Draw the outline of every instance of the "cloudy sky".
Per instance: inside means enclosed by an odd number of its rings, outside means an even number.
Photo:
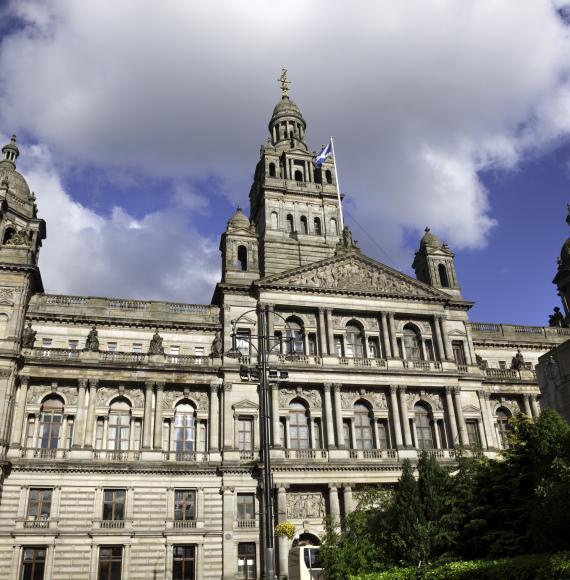
[[[476,300],[472,320],[543,324],[558,299],[552,283],[558,251],[567,234],[564,205],[570,200],[570,6],[546,0],[402,0],[398,2],[321,0],[195,2],[171,0],[158,3],[142,0],[17,0],[0,7],[0,137],[16,132],[22,153],[18,165],[37,195],[40,214],[47,222],[48,235],[40,260],[46,291],[208,303],[219,274],[219,236],[237,203],[247,206],[247,195],[272,108],[279,98],[277,79],[282,65],[289,69],[292,95],[308,123],[307,142],[315,150],[334,134],[341,185],[346,196],[347,222],[367,254],[409,273],[414,250],[426,224],[452,246],[465,298]]]

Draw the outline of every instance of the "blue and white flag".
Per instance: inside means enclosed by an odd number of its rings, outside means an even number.
[[[314,164],[317,168],[321,166],[328,157],[332,155],[332,143],[330,140],[329,142],[322,150],[317,156],[314,162]]]

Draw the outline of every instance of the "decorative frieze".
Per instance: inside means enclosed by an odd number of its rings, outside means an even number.
[[[311,408],[322,408],[322,398],[319,390],[312,388],[303,388],[299,387],[296,389],[287,388],[279,390],[279,399],[281,407],[287,407],[292,399],[296,397],[300,397],[306,400]]]
[[[322,493],[287,493],[287,518],[294,519],[323,518],[326,514],[325,509],[325,500]]]
[[[174,408],[175,401],[186,396],[196,404],[198,410],[208,411],[209,399],[207,391],[190,391],[177,388],[173,388],[164,391],[162,402],[162,410],[170,410]]]
[[[416,402],[420,401],[424,401],[428,403],[432,409],[432,410],[443,411],[444,409],[442,398],[439,394],[426,392],[427,391],[415,391],[407,393],[408,407],[409,409],[413,409]]]

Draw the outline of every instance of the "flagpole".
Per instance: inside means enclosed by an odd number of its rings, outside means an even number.
[[[337,169],[336,158],[334,148],[334,141],[332,135],[330,139],[332,152],[334,163],[335,178],[336,182],[339,206],[340,219],[341,231],[342,232],[344,228],[344,224],[342,208],[342,203]]]

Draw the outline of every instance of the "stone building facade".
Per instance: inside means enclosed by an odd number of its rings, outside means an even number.
[[[363,255],[347,228],[342,232],[333,159],[316,169],[305,141],[306,123],[297,105],[285,94],[276,106],[269,124],[270,141],[262,147],[250,194],[250,218],[238,208],[221,237],[222,273],[210,305],[44,294],[37,258],[46,230],[25,179],[15,170],[19,152],[14,138],[2,151],[0,181],[0,580],[30,578],[90,580],[116,578],[135,580],[182,578],[217,579],[260,578],[262,569],[260,501],[260,402],[258,378],[243,368],[257,364],[257,346],[269,350],[272,463],[276,520],[294,522],[299,541],[319,543],[325,514],[340,518],[354,507],[353,491],[364,484],[387,485],[397,482],[404,457],[415,461],[423,448],[443,462],[454,462],[454,446],[479,447],[492,457],[504,446],[508,417],[515,413],[540,414],[539,392],[534,369],[539,356],[568,337],[568,329],[471,322],[467,315],[473,303],[463,299],[450,248],[427,229],[413,261],[417,280]],[[287,578],[288,538],[277,539],[277,566],[280,577]],[[259,309],[266,313],[268,345],[259,345]],[[240,350],[239,359],[226,356],[232,346]]]

